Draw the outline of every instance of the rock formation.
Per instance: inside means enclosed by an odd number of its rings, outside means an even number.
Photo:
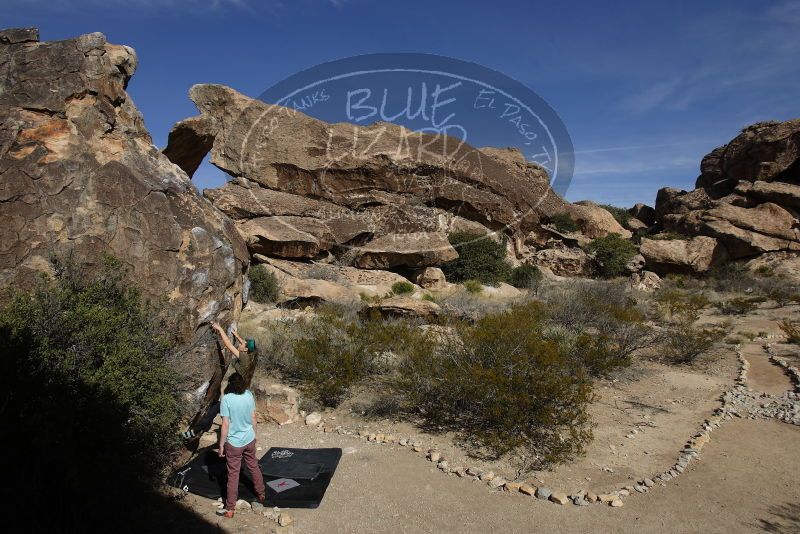
[[[95,33],[57,42],[39,42],[37,29],[0,31],[0,254],[0,286],[30,287],[38,273],[49,269],[48,256],[72,254],[75,260],[87,266],[95,265],[102,254],[114,255],[130,268],[130,275],[147,298],[164,302],[178,320],[183,347],[173,360],[183,379],[180,385],[190,411],[201,414],[215,399],[225,370],[217,342],[206,324],[214,319],[226,325],[237,320],[242,306],[244,277],[248,264],[248,250],[231,221],[199,194],[186,174],[155,148],[139,114],[125,89],[138,63],[131,47],[109,44],[103,34]]]
[[[329,124],[289,109],[251,99],[221,85],[196,85],[189,94],[202,114],[176,123],[163,153],[191,175],[210,150],[212,162],[235,179],[220,188],[204,191],[213,204],[235,220],[252,254],[297,261],[332,261],[365,269],[418,269],[438,266],[458,256],[446,239],[449,232],[462,231],[491,235],[495,239],[507,238],[511,262],[538,259],[530,248],[530,234],[541,230],[540,223],[557,214],[568,213],[579,223],[588,239],[614,232],[630,236],[607,211],[593,204],[571,205],[552,191],[547,174],[541,167],[529,162],[515,149],[473,148],[453,138],[413,132],[398,125],[379,123],[368,126]]]
[[[748,127],[728,144],[713,151],[703,158],[695,189],[689,192],[668,188],[661,189],[657,195],[654,218],[660,229],[696,238],[688,242],[642,242],[642,253],[648,260],[648,267],[655,271],[678,270],[703,271],[724,261],[756,257],[764,253],[800,252],[800,118],[791,121],[758,123]],[[680,249],[690,256],[681,255]],[[704,236],[702,243],[697,236]]]

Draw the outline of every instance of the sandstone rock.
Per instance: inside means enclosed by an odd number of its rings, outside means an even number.
[[[559,492],[553,492],[549,497],[550,501],[560,505],[565,505],[569,503],[569,500],[566,494]]]
[[[497,489],[502,487],[506,484],[506,480],[503,477],[499,476],[495,476],[497,477],[493,477],[491,481],[489,481],[489,486],[493,489]]]
[[[616,498],[610,502],[610,506],[613,507],[622,507],[624,504],[622,500],[617,498]]]
[[[356,267],[368,269],[385,269],[398,266],[415,268],[440,265],[457,258],[458,254],[443,234],[422,232],[403,234],[391,234],[378,238],[355,250],[355,256],[353,263]]]
[[[713,237],[699,236],[685,240],[661,240],[642,238],[639,252],[646,258],[646,265],[649,270],[662,274],[674,272],[683,273],[698,273],[705,272],[727,259],[727,251]]]
[[[580,201],[570,206],[568,212],[575,221],[580,225],[582,233],[591,238],[595,238],[604,237],[611,233],[616,233],[626,238],[631,238],[631,232],[620,225],[609,211],[589,201]]]
[[[652,226],[656,221],[655,212],[654,208],[641,203],[637,203],[627,211],[635,218],[646,226]]]
[[[428,320],[432,319],[440,315],[442,311],[441,307],[434,302],[406,297],[393,297],[381,301],[377,303],[371,304],[362,309],[361,313],[367,316],[371,314],[376,313],[384,317],[416,317]]]
[[[406,278],[393,272],[375,269],[359,269],[355,267],[320,263],[307,263],[266,257],[256,253],[252,258],[257,262],[266,263],[278,271],[293,278],[302,279],[324,280],[345,287],[352,294],[353,298],[359,298],[359,293],[364,293],[370,296],[383,296],[391,290],[392,285],[398,282],[409,282]]]
[[[284,512],[281,512],[278,518],[278,523],[281,527],[285,527],[289,526],[293,523],[293,519],[288,513]]]
[[[630,273],[637,273],[642,270],[646,262],[645,258],[641,254],[637,254],[633,256],[625,266],[626,271]]]
[[[616,499],[617,499],[617,496],[613,494],[599,494],[597,497],[599,502],[603,503],[605,504],[610,503]]]
[[[785,277],[794,281],[800,281],[800,253],[792,252],[770,252],[761,255],[749,261],[745,264],[748,269],[754,272],[760,269],[766,269],[775,275]]]
[[[243,499],[238,499],[236,502],[235,506],[236,510],[250,510],[251,506],[249,502]]]
[[[317,412],[312,412],[305,417],[305,424],[308,426],[317,426],[322,420],[322,415]]]
[[[506,482],[505,485],[505,489],[510,492],[515,493],[521,491],[523,484],[515,482]]]
[[[249,220],[237,226],[239,231],[245,239],[251,254],[260,254],[282,258],[302,258],[309,259],[318,256],[321,252],[329,250],[333,245],[333,236],[327,226],[313,218],[282,216],[276,217],[261,217]]]
[[[438,451],[431,451],[429,454],[429,458],[431,462],[436,463],[440,461],[441,455]]]
[[[425,267],[414,272],[413,279],[416,284],[426,289],[438,290],[443,289],[448,285],[444,273],[440,268],[434,267]]]
[[[209,407],[217,400],[226,364],[208,324],[214,319],[226,327],[237,321],[243,302],[243,283],[249,260],[245,245],[231,221],[200,196],[186,175],[155,148],[139,113],[124,89],[137,67],[136,53],[129,47],[110,44],[102,34],[95,33],[57,42],[38,42],[36,29],[8,30],[0,33],[0,196],[0,286],[31,287],[40,272],[49,270],[49,254],[65,255],[71,253],[78,264],[96,267],[102,254],[112,254],[130,269],[130,277],[145,297],[156,301],[166,298],[179,327],[175,333],[182,341],[180,356],[172,361],[181,378],[179,386],[187,413],[198,415],[191,424],[199,430],[206,424]]]
[[[655,208],[655,215],[656,221],[660,223],[667,214],[683,214],[698,210],[707,209],[712,206],[712,201],[704,189],[699,189],[689,192],[672,188],[661,188],[657,194]]]
[[[299,419],[299,413],[298,392],[293,388],[275,381],[271,379],[261,378],[251,386],[256,400],[256,410],[260,413],[268,420],[280,425],[289,424]]]
[[[800,233],[797,219],[788,211],[773,203],[765,203],[752,208],[745,208],[727,204],[718,203],[711,209],[693,211],[684,215],[671,214],[664,217],[663,223],[666,228],[676,230],[689,235],[704,235],[713,237],[725,245],[729,257],[733,259],[767,252],[785,250],[800,250]]]
[[[704,158],[701,167],[701,174],[697,180],[696,187],[703,187],[713,192],[715,198],[723,196],[733,190],[739,181],[762,182],[787,182],[796,181],[799,173],[797,162],[800,157],[800,118],[783,122],[770,121],[754,124],[746,128],[725,146],[716,149]]]
[[[526,484],[522,484],[519,489],[520,492],[530,496],[534,496],[536,492],[536,488],[530,485]]]
[[[750,197],[763,201],[775,203],[783,207],[793,208],[797,209],[800,208],[800,185],[791,184],[780,182],[766,182],[760,181],[754,182],[740,181],[735,188],[735,192]]]
[[[537,226],[539,216],[565,212],[569,205],[550,189],[547,173],[538,165],[528,162],[517,150],[488,148],[479,150],[450,138],[414,132],[388,122],[362,126],[344,123],[328,124],[298,112],[252,99],[220,85],[197,85],[189,93],[202,115],[181,121],[172,130],[165,153],[191,175],[210,148],[212,163],[236,178],[236,184],[205,192],[209,199],[236,219],[270,215],[314,216],[320,205],[306,205],[303,212],[275,212],[274,203],[257,201],[268,190],[331,204],[367,223],[362,226],[378,238],[390,233],[443,232],[465,220],[510,236]],[[303,204],[294,198],[283,197],[277,206]],[[337,217],[319,217],[328,226]]]
[[[591,258],[581,248],[551,248],[537,251],[532,255],[531,260],[535,265],[542,267],[547,267],[550,271],[556,275],[565,276],[586,276],[590,274],[592,266]]]
[[[649,271],[643,271],[640,273],[634,273],[628,278],[627,286],[632,290],[646,292],[653,292],[661,287],[661,279],[656,273]]]

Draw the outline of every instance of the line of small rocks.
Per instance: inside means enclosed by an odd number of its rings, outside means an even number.
[[[725,420],[740,416],[737,406],[740,402],[739,398],[746,390],[747,372],[751,364],[742,356],[741,345],[736,345],[736,352],[739,363],[738,375],[733,389],[721,396],[722,406],[714,410],[711,416],[702,423],[700,429],[691,436],[678,456],[676,463],[666,470],[650,478],[644,478],[631,485],[626,485],[617,490],[598,494],[588,490],[583,490],[570,494],[524,483],[516,482],[493,472],[475,467],[452,466],[437,449],[426,449],[422,443],[411,438],[399,437],[392,434],[349,429],[324,423],[320,414],[316,413],[309,414],[306,418],[306,424],[326,433],[334,432],[339,434],[352,436],[367,442],[396,444],[408,448],[416,453],[424,453],[427,459],[436,465],[443,473],[486,483],[491,489],[519,493],[561,505],[586,506],[595,503],[607,504],[612,507],[620,507],[624,505],[623,499],[636,493],[647,493],[658,484],[665,487],[666,483],[674,479],[686,470],[691,462],[699,458],[701,449],[710,441],[710,435],[713,430],[720,427]]]
[[[257,501],[249,502],[243,499],[238,499],[234,509],[238,512],[245,512],[249,511],[254,513],[259,514],[283,527],[288,527],[294,523],[293,518],[286,512],[281,511],[279,507],[266,507]],[[215,508],[220,509],[224,508],[224,503],[221,497],[212,503]]]

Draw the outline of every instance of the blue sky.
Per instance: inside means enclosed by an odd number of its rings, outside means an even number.
[[[269,0],[0,0],[0,27],[39,26],[43,40],[56,40],[94,31],[104,32],[110,41],[135,47],[141,64],[128,88],[158,146],[163,146],[172,123],[197,113],[186,93],[193,83],[223,83],[253,97],[299,70],[342,57],[375,52],[429,52],[475,62],[504,73],[531,88],[554,108],[569,130],[576,151],[575,175],[566,196],[571,200],[588,199],[625,206],[641,201],[652,205],[657,190],[664,186],[692,188],[702,155],[736,135],[741,127],[758,120],[800,118],[800,0],[700,2],[570,2],[494,1]],[[200,188],[222,181],[221,172],[205,164],[194,178]]]

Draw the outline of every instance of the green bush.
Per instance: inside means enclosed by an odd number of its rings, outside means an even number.
[[[550,217],[549,221],[556,229],[558,231],[562,233],[570,233],[578,231],[580,228],[577,222],[573,220],[571,216],[567,213],[560,213],[562,214],[557,214]]]
[[[505,243],[498,243],[487,236],[463,232],[459,232],[448,235],[450,243],[455,247],[459,254],[459,258],[443,265],[442,269],[448,281],[459,283],[473,279],[488,285],[497,285],[507,279],[511,269],[505,259],[506,253]]]
[[[33,520],[40,525],[52,520],[59,531],[85,527],[85,510],[91,510],[93,521],[99,517],[132,518],[145,498],[156,498],[154,491],[177,446],[181,412],[177,395],[177,377],[166,363],[178,341],[165,311],[143,302],[138,292],[125,284],[125,274],[119,261],[106,257],[93,274],[83,270],[70,260],[53,260],[54,279],[43,277],[31,292],[15,291],[8,295],[0,312],[0,412],[9,435],[3,441],[3,456],[14,460],[7,463],[5,473],[14,483],[14,491],[21,495],[80,496],[81,511],[74,507],[74,499],[49,504],[46,516]],[[131,511],[119,510],[122,501]],[[17,511],[26,506],[23,498]]]
[[[399,281],[394,283],[391,287],[392,292],[397,295],[410,294],[414,292],[414,286],[410,282],[404,281]]]
[[[523,264],[512,269],[509,279],[509,283],[516,288],[525,289],[534,289],[538,287],[542,279],[542,274],[537,266],[529,264]]]
[[[464,281],[463,285],[466,291],[473,294],[481,293],[483,290],[483,286],[480,281],[472,279]]]
[[[610,205],[604,204],[599,205],[611,214],[618,223],[622,226],[626,228],[632,216],[626,209]]]
[[[538,468],[554,463],[563,462],[582,452],[591,435],[587,406],[592,400],[592,385],[588,374],[560,342],[545,337],[544,307],[540,303],[533,302],[478,320],[473,326],[461,325],[458,338],[432,354],[412,355],[402,362],[394,386],[428,427],[456,432],[475,451],[493,459],[520,448],[531,462],[527,467]]]
[[[626,273],[625,265],[637,254],[637,248],[632,242],[615,233],[612,233],[607,236],[593,240],[587,247],[587,251],[594,254],[595,269],[601,276],[608,277],[620,276]]]
[[[280,285],[275,275],[271,272],[263,265],[257,265],[250,268],[248,272],[248,277],[251,283],[250,288],[249,298],[258,303],[269,303],[274,302],[278,299],[280,292]]]
[[[723,340],[729,329],[725,327],[716,327],[700,328],[685,322],[675,325],[667,330],[665,340],[664,353],[667,359],[675,363],[691,364],[701,355],[707,352],[718,342]]]
[[[355,317],[348,317],[335,307],[318,309],[318,316],[302,325],[297,325],[288,337],[289,352],[284,349],[282,359],[271,361],[286,377],[297,381],[303,391],[315,401],[325,406],[336,406],[346,399],[353,387],[368,379],[386,371],[384,357],[390,353],[399,357],[410,352],[430,350],[432,344],[416,326],[403,320],[387,321],[377,318],[360,319]],[[279,336],[274,343],[280,347],[286,347],[286,336]]]
[[[437,302],[437,298],[431,294],[430,293],[426,293],[422,296],[422,300],[436,303]]]

